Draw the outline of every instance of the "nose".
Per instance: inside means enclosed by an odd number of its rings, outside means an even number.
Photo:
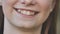
[[[35,5],[37,3],[33,0],[21,0],[21,4],[28,5]]]

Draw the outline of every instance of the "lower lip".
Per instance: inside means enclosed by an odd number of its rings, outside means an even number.
[[[36,15],[31,16],[23,14],[20,13],[16,11],[19,15],[25,18],[32,18]]]

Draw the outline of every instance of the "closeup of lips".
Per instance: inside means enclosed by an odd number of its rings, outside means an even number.
[[[38,11],[28,9],[20,8],[14,8],[14,10],[20,14],[27,16],[34,16],[38,14],[40,12]]]

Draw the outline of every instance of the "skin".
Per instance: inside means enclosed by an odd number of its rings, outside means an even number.
[[[5,29],[9,27],[10,28],[11,27],[11,30],[13,30],[14,28],[19,28],[19,29],[23,30],[23,31],[26,30],[26,31],[31,31],[34,30],[35,32],[37,31],[38,34],[40,34],[40,33],[38,33],[38,32],[42,31],[40,29],[41,29],[43,23],[46,21],[47,18],[48,18],[49,14],[52,12],[52,10],[54,8],[54,3],[53,3],[53,0],[27,0],[27,1],[26,0],[23,0],[23,1],[25,1],[25,4],[22,4],[22,0],[2,0],[2,7],[3,7],[4,18],[5,18],[5,25],[7,25],[5,26]],[[13,9],[13,7],[18,7],[21,8],[21,7],[26,9],[27,8],[28,9],[36,10],[39,11],[39,13],[33,17],[31,18],[24,17],[20,15]],[[31,3],[31,1],[35,2],[35,4],[34,5],[29,5]],[[9,23],[10,27],[8,26]],[[15,30],[17,31],[16,29]],[[13,34],[13,33],[10,33]],[[37,30],[35,31],[35,30]],[[20,33],[22,33],[20,32]],[[7,26],[7,27],[6,27]],[[40,31],[39,31],[40,30]],[[31,32],[30,32],[31,33]],[[7,33],[6,33],[7,34]],[[27,34],[27,33],[26,34]]]

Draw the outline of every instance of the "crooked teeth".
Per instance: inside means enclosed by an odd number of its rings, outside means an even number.
[[[23,10],[18,10],[18,12],[22,13],[20,14],[30,15],[34,15],[36,13],[34,12]]]

